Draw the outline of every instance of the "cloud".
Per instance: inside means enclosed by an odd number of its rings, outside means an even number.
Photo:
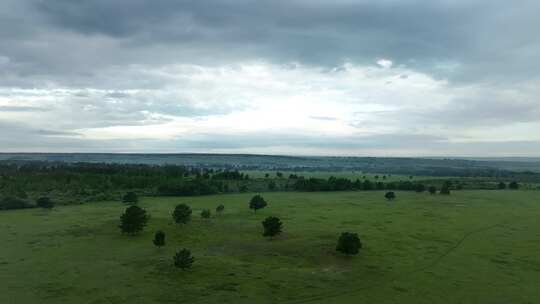
[[[138,151],[150,143],[157,149],[171,151],[195,149],[197,145],[209,149],[228,149],[246,152],[266,149],[286,154],[291,152],[351,154],[388,149],[397,155],[429,148],[438,153],[496,153],[479,147],[482,142],[513,154],[505,143],[519,141],[532,154],[537,154],[536,143],[539,135],[529,130],[539,129],[540,41],[536,32],[540,22],[535,14],[540,8],[539,1],[528,0],[512,3],[505,1],[401,1],[397,0],[367,1],[188,1],[107,0],[75,1],[6,0],[0,3],[0,120],[16,126],[0,130],[4,149],[31,148],[37,142],[44,149],[98,150],[102,149]],[[284,146],[278,141],[288,133],[291,139]],[[258,140],[260,133],[277,135]]]

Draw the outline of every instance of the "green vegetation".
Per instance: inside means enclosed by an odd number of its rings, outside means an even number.
[[[260,195],[256,195],[252,197],[249,204],[249,208],[254,210],[253,211],[255,212],[260,209],[265,208],[267,205],[267,203],[264,198]]]
[[[174,220],[177,224],[184,224],[188,223],[191,220],[192,208],[185,204],[180,204],[175,207],[175,208],[172,215]]]
[[[336,251],[340,252],[347,255],[355,255],[359,253],[359,251],[362,247],[361,241],[356,233],[344,232],[339,236],[338,243],[336,247]]]
[[[120,218],[120,223],[119,227],[123,233],[131,234],[135,234],[141,232],[146,225],[148,221],[149,217],[144,209],[137,206],[129,206],[125,211]]]
[[[50,198],[46,197],[40,197],[36,202],[36,206],[42,208],[48,209],[52,209],[54,207],[54,203]]]
[[[282,224],[281,220],[277,217],[273,216],[270,216],[265,219],[262,223],[263,229],[264,229],[263,236],[267,237],[271,237],[271,238],[281,233],[282,231]]]
[[[174,266],[183,270],[187,270],[187,269],[191,268],[192,265],[195,259],[192,256],[190,250],[184,248],[176,253],[173,259],[174,261]]]
[[[165,246],[165,233],[162,231],[160,230],[156,232],[154,236],[153,243],[156,247],[161,248],[159,247]]]
[[[216,213],[220,214],[221,213],[224,211],[225,207],[223,204],[221,204],[217,206],[216,209]]]
[[[210,210],[208,209],[204,209],[200,212],[202,213],[200,214],[202,218],[206,219],[210,218],[211,214]]]
[[[246,206],[253,193],[194,197],[142,197],[138,205],[151,215],[145,230],[129,238],[118,233],[118,216],[125,208],[120,201],[56,207],[51,213],[36,209],[0,211],[0,241],[3,245],[0,251],[0,303],[124,303],[129,302],[154,303],[174,303],[180,300],[191,303],[358,303],[358,299],[370,303],[535,303],[540,301],[537,285],[540,277],[540,244],[538,240],[540,207],[538,191],[472,191],[462,190],[445,196],[411,192],[397,192],[400,204],[381,204],[385,192],[281,192],[263,193],[271,203],[265,212],[254,214]],[[179,204],[189,204],[195,212],[216,207],[216,200],[227,206],[227,212],[209,222],[197,217],[181,229],[175,226],[170,212]],[[363,247],[355,257],[347,258],[335,251],[337,238],[344,231],[361,233]],[[268,242],[261,238],[260,224],[270,213],[286,222],[286,232],[278,241]],[[173,258],[179,248],[188,248],[196,260],[190,271],[177,271]],[[158,229],[167,234],[167,245],[158,250],[149,245]]]
[[[129,204],[136,204],[138,201],[138,195],[134,192],[129,192],[125,194],[122,199],[123,202]]]

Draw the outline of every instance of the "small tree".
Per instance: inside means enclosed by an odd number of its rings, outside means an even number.
[[[194,258],[191,254],[190,250],[184,248],[184,249],[181,250],[177,252],[173,258],[174,262],[174,266],[183,270],[190,269],[195,259]]]
[[[500,190],[505,189],[506,189],[506,184],[504,182],[500,182],[498,185],[498,189],[502,189]]]
[[[136,193],[134,192],[128,192],[123,196],[122,201],[125,203],[130,204],[134,204],[138,203],[138,197]]]
[[[39,197],[41,198],[37,199],[36,204],[38,207],[47,209],[51,209],[54,207],[54,203],[50,198],[46,197]]]
[[[134,234],[139,232],[143,230],[144,226],[146,226],[149,217],[148,216],[145,210],[137,206],[129,206],[125,211],[120,217],[121,223],[119,227],[123,233]]]
[[[221,204],[216,207],[216,212],[220,214],[224,211],[225,207],[223,204]]]
[[[390,191],[391,192],[388,192],[385,194],[385,198],[390,201],[395,199],[396,196],[394,192]]]
[[[436,194],[437,190],[438,189],[434,186],[430,186],[428,189],[429,193],[433,195]]]
[[[449,188],[446,184],[442,186],[440,191],[439,193],[443,195],[450,195],[450,190]]]
[[[265,219],[262,223],[264,229],[263,236],[268,237],[273,237],[281,233],[282,231],[282,223],[279,218],[272,216],[270,216]]]
[[[274,191],[276,189],[276,185],[275,181],[270,181],[268,185],[268,189],[271,191]]]
[[[200,212],[202,213],[200,214],[202,218],[206,219],[210,218],[211,214],[210,210],[208,209],[204,209]]]
[[[511,189],[515,190],[519,188],[519,184],[515,181],[513,181],[509,184],[508,188],[509,186],[509,189]]]
[[[255,213],[258,209],[261,209],[267,206],[267,203],[262,196],[258,195],[254,195],[250,201],[249,208],[254,210]]]
[[[188,205],[184,204],[180,204],[175,207],[175,209],[172,215],[176,223],[181,224],[179,223],[185,224],[189,222],[191,218],[192,211],[190,207]]]
[[[155,234],[153,241],[153,244],[159,248],[165,245],[165,233],[162,231],[157,231]]]
[[[353,255],[357,254],[362,247],[362,244],[357,234],[348,232],[343,232],[340,237],[339,236],[337,247],[336,245],[336,250],[342,253],[349,255]]]

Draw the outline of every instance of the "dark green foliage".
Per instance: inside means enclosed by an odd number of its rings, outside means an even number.
[[[216,212],[218,213],[222,213],[224,211],[225,207],[223,204],[221,204],[216,207]]]
[[[0,210],[22,209],[28,208],[32,208],[33,206],[26,201],[22,199],[14,197],[5,197],[1,199],[0,200]]]
[[[437,190],[438,189],[434,186],[430,186],[428,189],[429,193],[433,195],[436,194]]]
[[[161,247],[165,245],[165,233],[162,231],[157,231],[155,234],[153,241],[153,244],[158,247]]]
[[[174,266],[183,270],[190,269],[195,259],[194,258],[191,254],[190,250],[184,248],[184,249],[181,250],[177,252],[173,258],[174,262]]]
[[[136,193],[134,192],[128,192],[123,196],[122,201],[125,203],[130,204],[134,204],[138,203],[138,197]]]
[[[388,200],[394,200],[396,197],[395,193],[391,191],[389,193],[388,191],[385,195],[385,198]]]
[[[419,193],[424,192],[425,190],[425,185],[423,184],[416,184],[415,187],[415,191]]]
[[[283,177],[283,173],[279,172],[276,172],[276,175],[278,178],[282,178]]]
[[[256,195],[252,197],[249,204],[249,208],[254,210],[255,213],[258,209],[260,209],[265,208],[267,205],[267,203],[261,195]]]
[[[506,189],[506,184],[504,182],[500,182],[498,185],[498,189],[502,189],[500,190],[505,189]]]
[[[336,245],[336,250],[342,253],[349,255],[353,255],[357,254],[362,247],[362,244],[357,234],[348,232],[343,232],[340,237],[339,236],[337,247]]]
[[[246,179],[244,174],[238,171],[229,171],[228,170],[221,172],[217,173],[212,176],[212,179],[229,180],[241,180]]]
[[[172,215],[175,222],[179,224],[181,223],[184,224],[188,223],[190,221],[192,212],[191,208],[188,205],[184,204],[180,204],[175,207],[175,208]]]
[[[268,237],[272,237],[277,235],[281,233],[282,231],[282,223],[279,218],[272,216],[270,216],[265,219],[262,223],[264,229],[263,236]]]
[[[221,181],[213,180],[197,179],[192,180],[182,180],[176,183],[169,183],[161,184],[157,189],[158,194],[164,196],[191,196],[204,195],[215,194],[219,193],[219,189],[222,188],[224,192],[227,192],[224,187],[224,185]]]
[[[149,218],[145,210],[139,207],[134,205],[127,208],[120,218],[121,223],[119,227],[123,233],[134,234],[139,232],[143,230],[146,225]]]
[[[268,189],[271,191],[274,191],[276,189],[276,185],[275,181],[270,181],[268,185]]]
[[[515,181],[513,181],[509,184],[508,188],[511,189],[515,190],[519,188],[519,184]]]
[[[39,197],[41,198],[37,199],[36,204],[38,207],[48,209],[52,209],[54,206],[54,202],[48,197]]]
[[[203,209],[200,214],[202,218],[206,219],[210,218],[211,214],[210,210],[208,209]]]
[[[443,195],[450,195],[450,189],[448,185],[444,184],[441,188],[440,192],[439,193]]]

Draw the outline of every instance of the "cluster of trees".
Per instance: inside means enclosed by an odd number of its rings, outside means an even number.
[[[317,178],[311,178],[307,179],[301,178],[297,179],[293,187],[294,190],[303,191],[335,191],[358,190],[363,190],[367,191],[372,190],[391,190],[414,191],[421,192],[425,191],[426,187],[424,184],[409,181],[387,182],[373,182],[368,179],[362,181],[359,179],[353,180],[345,178],[331,177],[327,179]]]
[[[0,199],[0,210],[24,209],[29,208],[33,208],[37,207],[47,209],[52,209],[55,204],[50,198],[46,197],[41,197],[36,200],[34,205],[27,200],[16,197],[8,196]]]
[[[122,233],[132,235],[142,232],[150,218],[145,209],[137,206],[138,198],[136,194],[126,193],[124,202],[130,205],[120,217],[120,223],[119,227]],[[340,235],[337,242],[336,251],[349,255],[357,254],[362,247],[362,243],[356,233],[345,232]],[[283,224],[279,217],[273,216],[268,216],[262,222],[263,231],[262,236],[272,239],[282,233],[283,229]],[[183,248],[175,253],[173,257],[173,265],[178,268],[185,270],[190,268],[195,260],[189,249]],[[176,205],[172,213],[172,217],[175,223],[180,224],[189,224],[193,212],[189,205],[182,203]],[[264,198],[260,195],[254,195],[249,202],[249,208],[255,210],[265,208],[268,204]],[[156,247],[160,248],[166,245],[166,235],[161,229],[155,232],[152,242]],[[211,213],[210,209],[203,209],[200,214],[201,218],[206,219],[211,218]],[[219,204],[216,208],[216,213],[220,213],[224,212],[225,208],[223,204]]]

